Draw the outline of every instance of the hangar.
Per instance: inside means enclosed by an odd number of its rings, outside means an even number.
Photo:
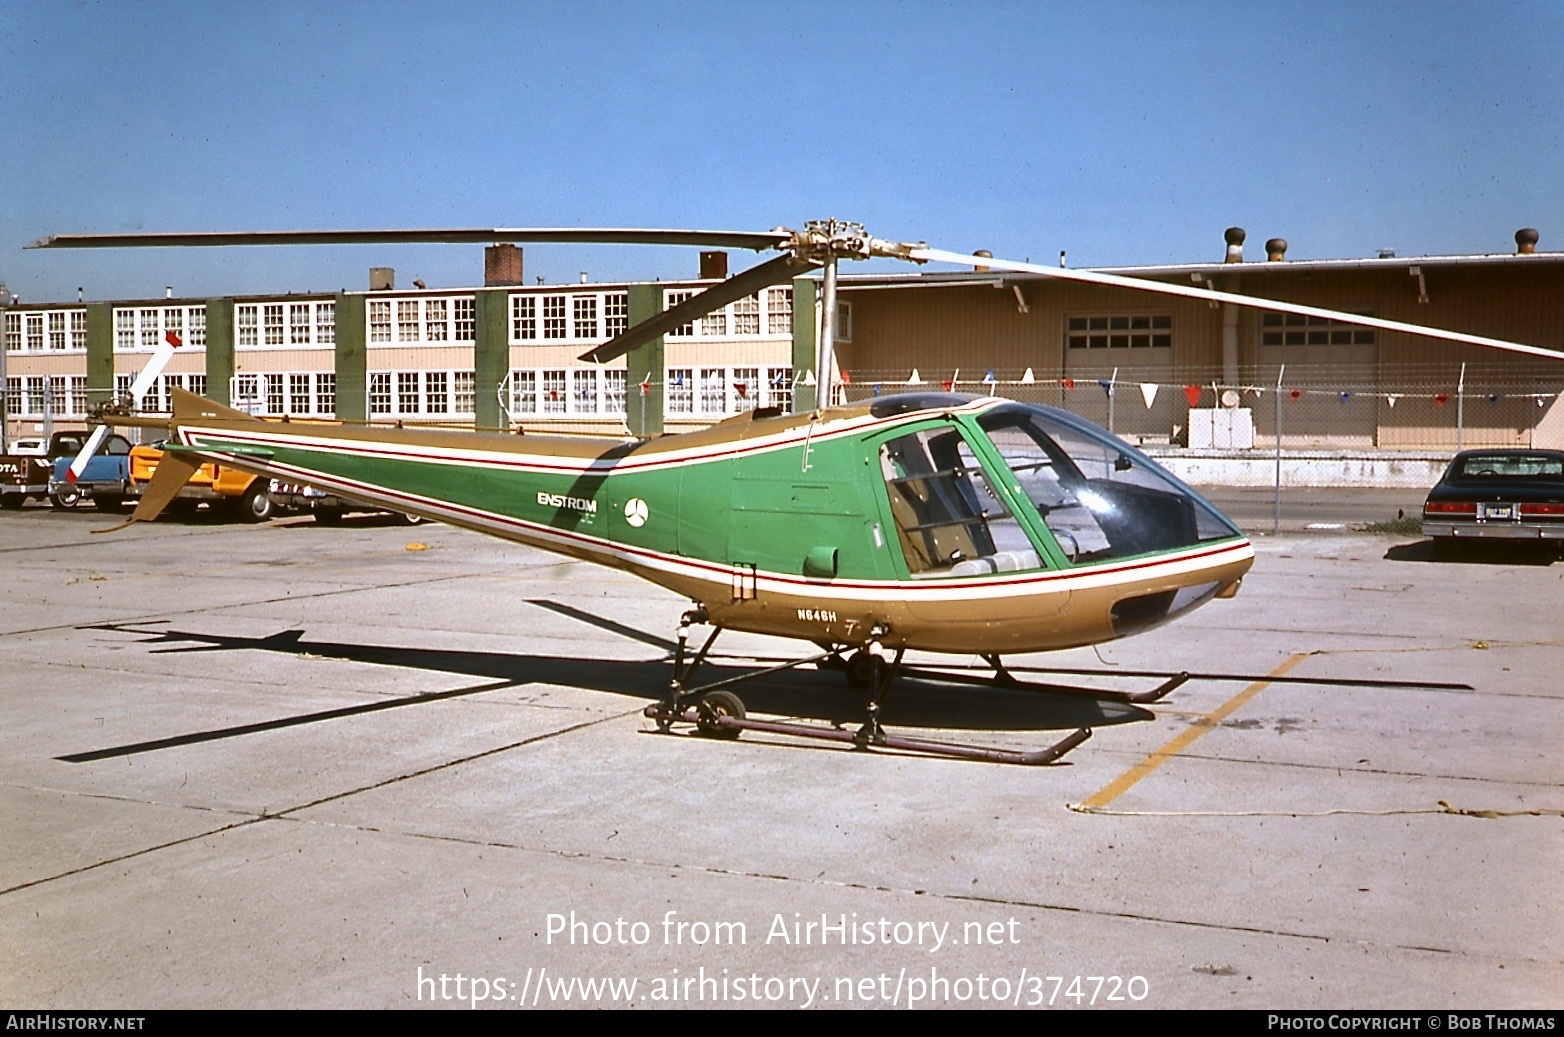
[[[5,415],[9,435],[56,420],[80,421],[92,405],[124,392],[152,349],[171,332],[186,344],[142,407],[162,410],[176,385],[267,415],[498,427],[554,425],[638,436],[700,425],[753,407],[812,408],[818,281],[806,276],[740,300],[608,365],[580,364],[580,352],[728,275],[726,253],[703,252],[698,276],[681,282],[526,285],[521,248],[487,247],[482,287],[398,289],[393,271],[375,268],[366,291],[10,305],[4,313]],[[1148,446],[1444,451],[1472,445],[1564,445],[1564,362],[1184,298],[1156,301],[1141,293],[984,269],[979,253],[972,271],[844,275],[840,281],[835,385],[844,398],[943,385],[1065,406]],[[1538,251],[1536,230],[1517,231],[1513,253],[1289,261],[1283,239],[1267,241],[1264,260],[1245,261],[1243,230],[1229,227],[1223,258],[1212,262],[1112,268],[1107,272],[1192,284],[1508,339],[1564,352],[1564,326],[1556,301],[1564,288],[1564,253]]]

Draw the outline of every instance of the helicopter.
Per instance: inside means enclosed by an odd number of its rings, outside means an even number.
[[[899,674],[1144,704],[1157,701],[1190,678],[1180,673],[1139,694],[1023,681],[1005,666],[1004,656],[1098,645],[1176,620],[1213,599],[1233,597],[1254,561],[1253,544],[1228,518],[1143,453],[1083,418],[1047,406],[952,393],[913,393],[790,414],[758,407],[694,432],[613,442],[579,436],[398,428],[260,418],[175,388],[169,415],[135,414],[125,402],[99,411],[97,441],[111,424],[158,429],[168,437],[164,457],[127,524],[155,519],[202,462],[215,462],[629,572],[691,600],[678,625],[668,692],[645,712],[661,732],[683,723],[718,739],[755,731],[959,758],[1034,765],[1054,762],[1092,736],[1084,726],[1041,750],[1019,751],[906,737],[886,730],[881,711]],[[972,265],[974,256],[870,237],[860,225],[832,220],[762,232],[533,229],[59,235],[30,247],[118,247],[519,241],[677,244],[743,248],[780,253],[641,322],[583,355],[584,361],[607,362],[738,299],[817,267],[823,271],[818,398],[828,402],[837,261],[876,258]],[[840,670],[868,695],[864,722],[857,730],[751,718],[734,685],[808,663]],[[1515,351],[1558,355],[1522,344],[1240,294],[983,256],[982,266],[1300,314]],[[723,630],[809,641],[817,653],[703,685],[693,680]],[[981,656],[994,673],[980,677],[903,665],[907,651]],[[172,336],[141,371],[128,399],[137,401],[179,345]],[[710,631],[692,653],[689,636],[698,625]]]

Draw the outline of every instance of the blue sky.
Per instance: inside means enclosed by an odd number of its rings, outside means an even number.
[[[1081,266],[1218,260],[1225,226],[1246,226],[1252,258],[1271,235],[1289,239],[1291,258],[1512,251],[1515,228],[1537,226],[1543,249],[1564,247],[1564,67],[1550,51],[1564,35],[1564,3],[1483,2],[1256,4],[1239,2],[971,3],[904,2],[363,4],[0,2],[0,278],[26,300],[145,297],[172,285],[180,296],[365,287],[369,265],[396,266],[399,284],[470,285],[482,279],[479,247],[24,252],[26,242],[54,232],[464,226],[632,226],[763,229],[831,215],[863,222],[877,235],[996,255]],[[555,281],[690,277],[697,259],[676,249],[529,246],[526,274]]]

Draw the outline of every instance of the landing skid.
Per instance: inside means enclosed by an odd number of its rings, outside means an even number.
[[[902,667],[903,649],[887,663],[880,640],[885,631],[876,631],[868,647],[846,661],[833,649],[692,688],[687,686],[692,675],[707,657],[722,628],[715,628],[689,663],[685,663],[690,626],[708,621],[703,608],[687,611],[680,624],[668,698],[643,711],[666,734],[677,723],[691,724],[706,737],[736,740],[745,730],[848,744],[862,750],[879,749],[993,763],[1033,766],[1052,764],[1092,737],[1090,728],[1080,728],[1052,745],[1030,751],[996,749],[969,744],[912,738],[888,733],[879,721],[880,711],[896,677],[902,672],[962,683],[986,683],[998,687],[1029,687],[1122,700],[1122,693],[1097,694],[1086,688],[1065,689],[1057,686],[1019,683],[998,663],[996,677],[979,679],[972,675]],[[811,663],[844,668],[853,683],[870,688],[866,722],[856,731],[785,721],[762,721],[748,718],[742,700],[729,689],[740,683]],[[1157,690],[1160,698],[1183,680]]]

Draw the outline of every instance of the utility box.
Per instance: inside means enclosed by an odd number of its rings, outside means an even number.
[[[1252,449],[1254,444],[1254,425],[1252,411],[1247,408],[1198,408],[1189,410],[1189,448],[1224,449]]]

